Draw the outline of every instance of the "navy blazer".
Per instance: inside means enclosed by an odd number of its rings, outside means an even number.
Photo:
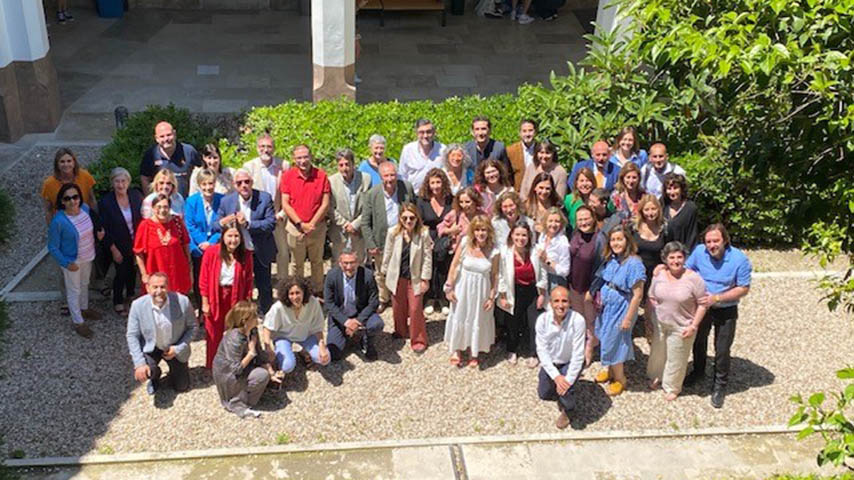
[[[129,232],[114,191],[108,193],[99,200],[98,207],[105,234],[103,245],[107,248],[115,245],[124,258],[132,257],[133,241],[136,229],[141,221],[141,207],[143,200],[143,195],[136,188],[129,188],[127,192],[131,209],[133,230]]]
[[[356,317],[364,326],[370,316],[376,313],[379,304],[378,289],[372,270],[360,265],[356,272]],[[343,329],[348,317],[343,313],[344,301],[344,285],[342,268],[336,265],[327,272],[324,283],[324,303],[329,315],[335,323]]]
[[[211,224],[208,224],[204,209],[204,201],[200,191],[188,197],[184,206],[184,219],[190,238],[190,246],[191,252],[194,257],[202,257],[203,251],[199,248],[199,244],[206,242],[213,244],[218,242],[220,235],[219,231],[214,231],[213,227],[218,221],[218,211],[223,194],[217,193],[213,193],[212,206],[213,212],[211,216]]]
[[[253,189],[250,202],[251,216],[249,220],[248,229],[254,245],[254,259],[266,266],[273,262],[278,252],[273,234],[276,224],[273,200],[270,194]],[[221,199],[219,208],[216,216],[221,219],[229,215],[238,213],[240,209],[238,197],[240,193],[234,192],[225,196]],[[212,225],[212,231],[221,232],[221,226],[219,220]]]
[[[505,145],[500,141],[490,138],[482,155],[478,152],[475,140],[470,140],[463,145],[463,148],[470,158],[472,163],[472,170],[476,172],[479,163],[484,159],[491,158],[503,164],[511,180],[514,178],[515,173],[506,151]]]

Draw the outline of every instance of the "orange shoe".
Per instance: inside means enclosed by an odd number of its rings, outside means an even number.
[[[605,369],[603,370],[602,370],[596,375],[594,379],[596,383],[604,383],[609,381],[610,379],[609,369]]]
[[[618,381],[612,381],[606,390],[606,393],[610,396],[616,396],[620,395],[623,391],[624,387],[622,383]]]

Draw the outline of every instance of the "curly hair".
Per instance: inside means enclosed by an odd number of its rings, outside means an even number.
[[[285,307],[293,307],[293,304],[289,298],[288,294],[291,288],[296,286],[302,290],[303,294],[303,304],[307,303],[307,300],[312,294],[309,284],[307,279],[297,276],[288,276],[277,283],[277,298]]]

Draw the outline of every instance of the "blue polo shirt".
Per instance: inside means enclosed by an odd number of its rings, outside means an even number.
[[[740,250],[731,246],[726,248],[722,259],[718,260],[711,256],[704,245],[700,244],[695,247],[685,264],[686,267],[697,272],[705,282],[708,293],[713,295],[722,293],[736,286],[750,287],[752,266],[747,256]],[[737,305],[739,301],[717,303],[716,308],[727,307]]]
[[[378,170],[373,167],[367,160],[363,160],[357,169],[359,172],[368,173],[371,178],[371,187],[382,184],[382,179]],[[391,161],[393,165],[398,165],[393,159],[387,157],[387,161]]]
[[[193,169],[202,165],[201,157],[193,146],[185,143],[177,142],[176,148],[171,157],[166,157],[157,144],[154,145],[147,150],[144,155],[140,167],[140,175],[148,177],[153,179],[157,172],[165,168],[171,170],[175,175],[178,185],[179,193],[186,198],[189,193],[189,180]]]

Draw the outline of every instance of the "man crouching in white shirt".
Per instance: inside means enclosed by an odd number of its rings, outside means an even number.
[[[543,400],[557,400],[560,413],[555,423],[557,428],[564,429],[570,424],[569,413],[575,408],[575,402],[573,388],[580,375],[584,362],[585,334],[585,320],[582,315],[570,309],[569,291],[565,287],[559,286],[551,290],[550,299],[551,309],[541,314],[536,321],[536,348],[541,367],[539,374],[538,395]]]

